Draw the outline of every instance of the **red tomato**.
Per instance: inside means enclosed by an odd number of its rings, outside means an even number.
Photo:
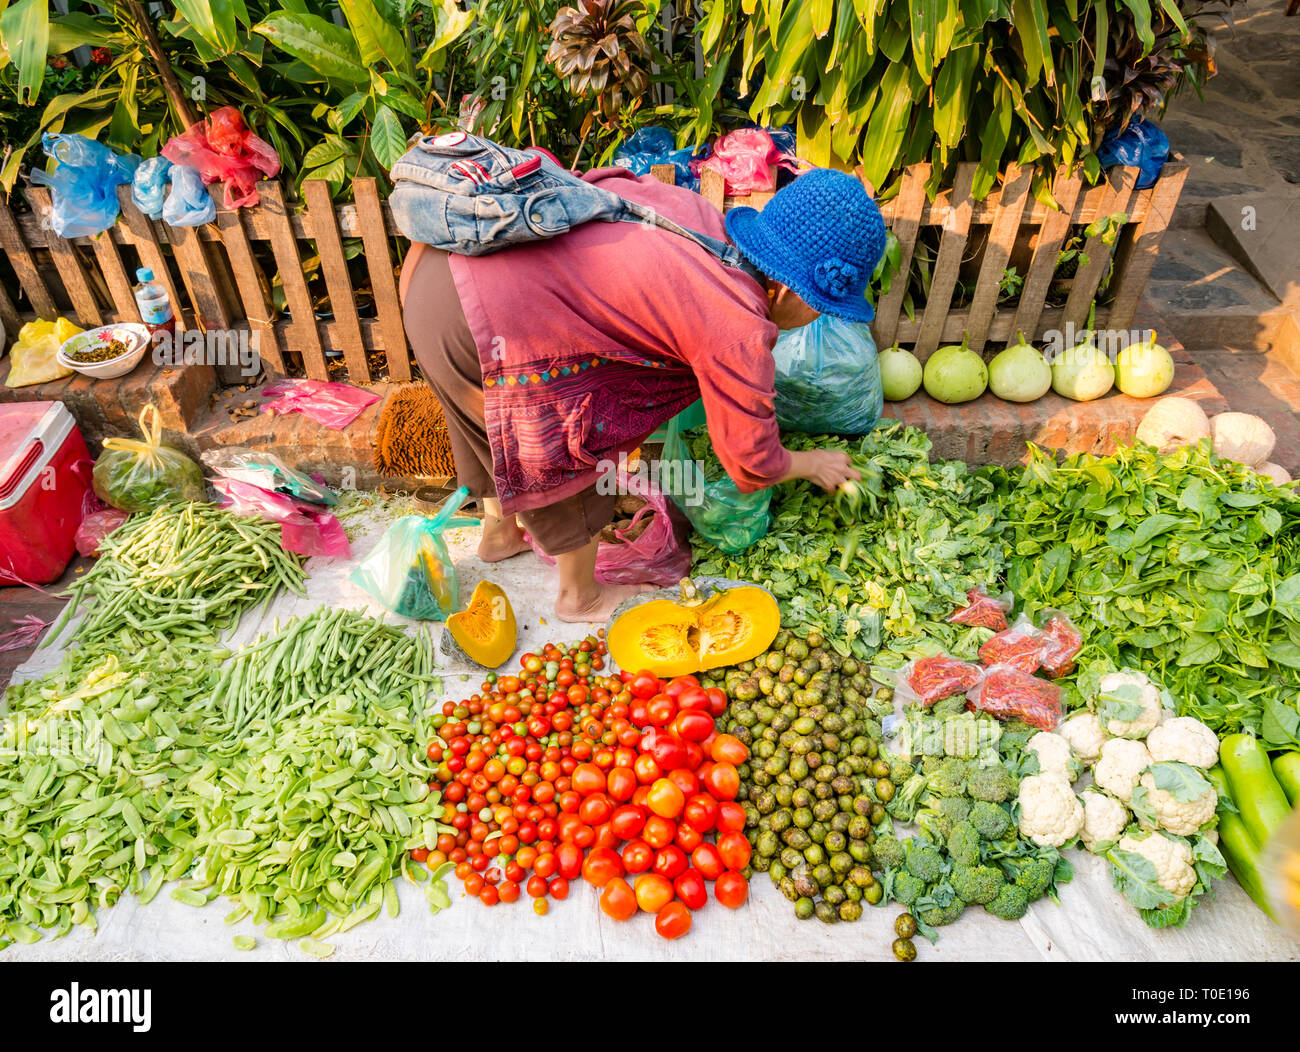
[[[569,892],[569,880],[563,877],[555,877],[550,882],[548,888],[551,897],[560,900],[566,899]]]
[[[417,863],[423,863],[427,861],[429,854],[428,848],[416,848],[411,850],[410,855],[413,861]]]
[[[684,822],[678,824],[677,832],[673,842],[689,855],[703,841],[703,835],[688,824]]]
[[[683,739],[697,743],[702,741],[714,732],[714,718],[706,712],[691,710],[684,710],[679,713],[674,723],[675,732]]]
[[[621,803],[630,800],[637,787],[637,779],[634,770],[630,767],[616,766],[613,770],[609,771],[607,777],[607,794],[613,800]]]
[[[620,877],[615,877],[606,883],[600,897],[600,909],[613,919],[622,921],[630,919],[637,911],[637,900],[631,886]]]
[[[558,870],[558,860],[556,854],[552,852],[539,853],[534,866],[534,870],[537,875],[543,878],[549,878],[554,876]]]
[[[613,811],[613,805],[607,796],[602,793],[595,793],[584,798],[578,810],[578,817],[585,823],[596,827],[609,819]]]
[[[706,789],[711,795],[720,800],[734,800],[738,794],[740,785],[738,773],[736,767],[729,763],[715,763],[702,778]]]
[[[508,881],[501,886],[499,893],[500,897],[500,901],[508,904],[517,901],[520,896],[521,892],[519,884],[513,881]]]
[[[742,805],[729,800],[718,802],[718,819],[715,827],[721,832],[730,831],[743,831],[746,824],[746,816]]]
[[[724,871],[726,867],[715,844],[711,843],[702,843],[691,852],[691,864],[707,880],[716,880]]]
[[[701,766],[705,759],[706,754],[701,745],[690,741],[685,741],[686,757],[686,762],[683,767],[692,771],[697,771]]]
[[[554,853],[557,863],[557,872],[559,876],[567,880],[576,879],[581,873],[583,858],[583,851],[575,844],[566,842],[559,845]]]
[[[637,757],[633,768],[637,781],[643,785],[649,785],[661,777],[663,772],[652,756],[644,754]]]
[[[616,848],[622,839],[614,832],[610,823],[606,822],[596,828],[596,837],[593,846],[608,848]]]
[[[654,760],[662,770],[669,771],[683,766],[688,759],[684,740],[671,733],[662,733],[655,736],[651,750]]]
[[[651,913],[657,913],[666,905],[672,901],[675,893],[672,881],[658,873],[644,873],[637,877],[633,885],[637,904],[641,910]]]
[[[713,687],[706,690],[708,696],[710,705],[710,712],[715,718],[723,715],[727,709],[728,701],[727,697],[724,691],[719,688]]]
[[[530,898],[545,898],[548,890],[548,884],[546,879],[539,875],[535,874],[528,879],[525,889]]]
[[[670,723],[675,716],[677,711],[676,705],[672,698],[665,695],[657,695],[651,698],[647,706],[647,714],[652,725],[662,727]]]
[[[674,678],[662,687],[662,692],[675,699],[688,688],[699,688],[699,680],[693,675],[682,675]]]
[[[688,907],[693,910],[702,908],[707,902],[708,895],[704,879],[698,871],[685,867],[677,876],[674,881],[674,889],[679,899]]]
[[[653,871],[669,879],[674,879],[688,868],[689,861],[685,852],[674,844],[669,844],[656,852],[655,859],[652,867]]]
[[[716,763],[724,763],[738,766],[746,761],[749,755],[747,747],[737,738],[729,734],[720,734],[714,741],[709,755]]]
[[[690,931],[692,920],[690,910],[680,902],[669,902],[656,914],[655,929],[659,935],[670,940],[678,938]]]
[[[748,899],[748,884],[741,872],[727,871],[720,875],[715,884],[714,894],[718,901],[723,905],[733,909],[738,908]]]
[[[699,780],[693,772],[685,768],[678,768],[670,771],[667,779],[678,787],[685,798],[697,794],[700,790]]]
[[[646,802],[650,810],[663,818],[674,819],[683,811],[685,796],[679,786],[668,778],[660,778],[653,783]]]
[[[663,848],[672,843],[676,833],[676,823],[671,820],[653,813],[647,820],[642,832],[642,839],[653,848],[657,850]]]
[[[594,886],[602,887],[612,879],[623,875],[623,868],[621,856],[610,848],[593,847],[582,863],[581,872],[583,879]]]
[[[688,687],[680,692],[675,699],[678,707],[679,713],[687,711],[700,711],[708,713],[709,709],[709,701],[707,692],[699,687]]]
[[[596,840],[596,831],[590,826],[581,824],[575,828],[572,837],[572,841],[577,847],[585,849],[594,845]]]
[[[719,811],[717,802],[708,794],[696,793],[687,798],[683,813],[683,822],[702,834],[709,832],[714,828],[717,822]]]
[[[604,791],[607,785],[606,773],[593,763],[578,764],[571,776],[571,783],[574,791],[581,796],[585,796]]]
[[[635,805],[627,804],[616,809],[613,813],[610,820],[611,827],[617,836],[623,840],[633,840],[638,836],[645,825],[647,816],[646,809]]]
[[[633,840],[625,845],[622,850],[622,860],[625,871],[629,874],[637,874],[645,872],[651,868],[654,858],[654,849],[643,840]]]
[[[742,832],[730,831],[718,835],[716,846],[719,854],[728,869],[741,870],[749,863],[752,851],[751,845],[746,837]]]
[[[642,807],[646,807],[646,803],[650,790],[650,785],[638,785],[630,801],[631,803]]]
[[[628,718],[635,728],[645,728],[650,726],[650,721],[648,711],[648,704],[644,699],[636,698],[629,707],[629,713]]]
[[[659,690],[659,680],[648,672],[643,671],[635,674],[629,685],[630,692],[637,698],[648,699],[654,696]]]

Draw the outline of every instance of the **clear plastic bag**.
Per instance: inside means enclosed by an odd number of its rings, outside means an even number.
[[[236,208],[256,205],[259,200],[256,184],[260,179],[276,175],[282,165],[273,147],[250,131],[236,108],[228,106],[214,111],[207,120],[200,121],[166,143],[161,152],[175,164],[197,169],[204,183],[225,182],[225,208]]]
[[[620,470],[618,474],[618,492],[641,497],[648,502],[633,516],[632,525],[623,531],[616,531],[621,543],[600,542],[597,549],[595,577],[598,582],[617,584],[654,584],[667,587],[676,585],[689,574],[692,554],[689,545],[674,526],[668,500],[660,490],[643,477]],[[530,537],[534,551],[546,563],[554,565],[556,560],[542,551]],[[652,516],[651,523],[637,536],[636,529],[646,516]]]
[[[675,419],[668,425],[661,458],[661,485],[702,537],[726,553],[733,554],[744,550],[766,534],[771,524],[771,488],[743,495],[727,475],[712,481],[706,479],[702,470],[691,454]]]
[[[469,497],[468,488],[460,487],[434,516],[408,515],[399,519],[383,535],[373,550],[349,576],[350,580],[387,609],[402,616],[424,620],[444,620],[459,608],[459,588],[457,572],[441,534],[446,529],[478,524],[478,520],[455,516]]]
[[[338,499],[332,490],[290,467],[278,456],[268,451],[262,452],[240,448],[227,448],[203,452],[200,458],[205,466],[215,475],[248,483],[273,492],[311,503],[332,506],[338,503]]]
[[[282,379],[266,385],[261,392],[263,396],[272,397],[273,401],[264,404],[261,410],[284,414],[300,412],[324,426],[338,430],[345,429],[369,406],[380,400],[379,396],[344,383],[308,380]]]
[[[1082,648],[1083,642],[1082,634],[1065,613],[1059,611],[1044,611],[1044,622],[1041,630],[1040,661],[1043,669],[1053,680],[1069,674],[1075,669],[1075,658]]]
[[[170,176],[169,172],[173,165],[166,157],[156,156],[143,161],[134,174],[132,182],[132,201],[149,219],[156,220],[162,219],[163,207]]]
[[[776,367],[775,388],[775,412],[782,429],[814,434],[863,434],[872,429],[883,409],[883,388],[875,343],[868,325],[823,314],[806,326],[783,332],[772,349]]]
[[[71,375],[73,370],[60,364],[57,359],[58,352],[63,343],[83,330],[67,319],[62,317],[53,322],[40,319],[27,323],[20,328],[17,338],[9,352],[11,367],[5,386],[15,388],[44,383]]]
[[[974,588],[967,591],[967,605],[960,608],[947,618],[947,622],[985,628],[1000,632],[1008,627],[1007,614],[1012,608],[1013,602],[1010,592],[998,597],[989,595],[980,588]]]
[[[238,515],[281,523],[281,543],[284,550],[308,556],[350,557],[350,547],[345,531],[335,516],[315,506],[249,483],[230,478],[219,478],[212,483],[214,489],[227,499],[221,506]]]
[[[216,216],[216,207],[198,172],[192,168],[174,165],[170,172],[171,186],[162,209],[162,219],[173,227],[187,227],[200,226],[213,221]]]
[[[31,182],[50,186],[52,194],[51,227],[59,237],[68,238],[97,235],[114,224],[120,212],[116,189],[118,185],[131,182],[142,160],[139,156],[118,154],[106,146],[76,133],[47,133],[42,138],[43,149],[47,156],[55,159],[56,165],[52,174],[36,168],[30,174]]]
[[[1035,672],[1041,666],[1041,633],[1028,619],[1022,616],[1010,627],[987,640],[979,649],[979,658],[986,666],[1009,665],[1027,674]]]
[[[1001,720],[1019,719],[1041,730],[1051,731],[1058,725],[1062,717],[1061,688],[1056,684],[1024,672],[1010,665],[996,665],[986,670],[980,682],[968,692],[968,704]]]
[[[942,699],[958,694],[965,694],[978,684],[984,673],[980,666],[965,662],[946,654],[939,654],[912,660],[900,669],[895,680],[895,697],[905,703],[917,702],[927,707]]]
[[[198,464],[181,451],[161,443],[161,416],[151,403],[142,410],[139,420],[143,441],[113,437],[103,440],[103,451],[94,465],[93,480],[95,494],[107,504],[128,512],[148,511],[162,504],[179,501],[205,501],[206,487],[202,471]]]

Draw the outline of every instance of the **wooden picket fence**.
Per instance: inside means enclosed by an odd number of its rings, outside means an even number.
[[[177,228],[151,221],[132,204],[128,187],[119,187],[122,217],[110,230],[94,238],[61,239],[49,228],[49,190],[36,186],[25,191],[32,210],[17,215],[0,200],[0,320],[11,335],[25,319],[67,314],[84,326],[139,319],[130,289],[136,265],[148,266],[165,283],[184,327],[229,330],[247,326],[258,337],[258,348],[269,373],[363,382],[411,380],[414,371],[397,293],[403,242],[373,180],[357,179],[354,204],[335,205],[323,181],[305,181],[302,201],[291,205],[278,181],[259,183],[260,204],[239,211],[219,210],[216,221],[197,228]],[[989,353],[1022,333],[1035,342],[1070,323],[1081,329],[1113,256],[1106,306],[1098,308],[1094,326],[1101,329],[1128,329],[1187,174],[1187,165],[1170,162],[1153,188],[1136,190],[1137,168],[1112,169],[1106,181],[1085,189],[1080,175],[1060,171],[1052,187],[1058,209],[1048,208],[1030,193],[1030,170],[1011,167],[1000,187],[978,203],[970,197],[975,164],[959,164],[953,186],[929,202],[924,191],[929,165],[908,168],[898,193],[880,209],[901,244],[901,270],[876,307],[875,338],[882,348],[898,341],[925,359],[940,343],[959,342],[968,332],[972,348]],[[927,298],[908,316],[904,303],[907,277],[927,228],[938,228]],[[700,192],[722,210],[742,204],[761,207],[772,195],[726,198],[720,176],[705,171]],[[1088,260],[1066,281],[1057,275],[1058,256],[1070,237]],[[1121,213],[1126,217],[1112,247],[1099,234],[1080,240],[1088,224]],[[1017,297],[1005,297],[999,284],[1012,264],[1024,281]],[[273,310],[269,284],[278,273],[288,310]],[[346,239],[359,239],[362,262],[349,267]],[[653,174],[671,183],[672,166],[660,166]],[[963,303],[955,302],[961,279],[966,291]],[[1065,302],[1047,303],[1050,289]]]

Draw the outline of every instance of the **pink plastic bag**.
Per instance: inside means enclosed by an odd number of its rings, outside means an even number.
[[[200,121],[166,143],[161,150],[162,155],[174,163],[198,170],[205,184],[225,181],[225,208],[235,208],[256,205],[260,199],[255,185],[262,177],[272,177],[279,172],[281,165],[274,148],[248,130],[238,110],[228,105],[213,112],[207,120]]]
[[[769,192],[776,188],[777,167],[784,167],[797,173],[808,167],[796,157],[781,152],[768,132],[758,128],[742,128],[724,134],[714,141],[709,157],[690,163],[691,171],[697,175],[705,169],[716,171],[724,176],[726,193],[742,196],[758,191]]]
[[[380,400],[379,396],[344,383],[309,380],[281,379],[266,385],[260,393],[275,400],[262,405],[262,410],[284,414],[300,412],[324,426],[338,430],[345,429],[369,406]]]
[[[615,534],[623,538],[646,516],[653,514],[653,521],[639,537],[619,543],[599,543],[594,576],[598,582],[617,584],[654,584],[667,587],[676,585],[690,572],[691,550],[685,539],[685,530],[678,532],[667,498],[643,476],[619,470],[617,484],[621,492],[641,497],[648,502],[634,515],[632,527]],[[529,536],[529,541],[540,558],[553,566],[556,559],[545,554]]]
[[[107,508],[90,513],[84,517],[75,534],[75,545],[79,554],[85,558],[99,555],[99,546],[105,538],[124,523],[129,517],[129,513],[115,508]]]
[[[223,507],[238,515],[278,522],[282,525],[281,542],[284,550],[308,556],[350,557],[350,546],[343,528],[335,516],[313,505],[246,483],[220,477],[212,482],[212,487],[226,498]]]

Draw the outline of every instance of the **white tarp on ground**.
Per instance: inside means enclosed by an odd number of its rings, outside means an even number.
[[[431,916],[421,889],[399,880],[401,912],[396,919],[384,916],[328,940],[338,947],[331,960],[891,960],[892,925],[900,907],[868,908],[859,922],[829,926],[815,920],[801,921],[765,875],[756,874],[747,905],[733,912],[714,902],[694,916],[694,928],[685,938],[669,943],[658,936],[648,915],[619,924],[599,912],[596,889],[576,880],[566,902],[552,901],[548,916],[535,916],[527,899],[489,909],[462,896],[459,881],[448,877],[453,907]],[[1069,854],[1077,874],[1062,890],[1060,906],[1040,900],[1020,923],[1005,922],[973,907],[932,946],[918,937],[918,960],[1075,960],[1079,961],[1300,960],[1300,945],[1286,937],[1260,912],[1230,877],[1216,884],[1213,898],[1201,902],[1184,930],[1150,931],[1111,885],[1105,862],[1078,850]],[[250,922],[224,924],[230,905],[220,898],[199,910],[171,900],[166,889],[145,908],[127,895],[115,907],[98,912],[99,932],[76,927],[66,938],[0,950],[0,961],[165,960],[310,960],[293,944],[266,938]],[[549,616],[555,588],[555,571],[529,553],[490,568],[473,556],[477,531],[465,529],[448,533],[465,596],[486,573],[506,589],[519,616],[521,649],[586,634]],[[283,621],[322,605],[347,605],[379,616],[385,612],[346,579],[354,563],[369,552],[392,515],[378,511],[356,531],[352,560],[311,559],[306,598],[279,596],[264,618],[245,617],[231,641],[245,643]],[[60,662],[60,648],[41,649],[16,672],[15,682],[41,675]],[[479,676],[461,668],[444,674],[444,696],[458,698],[478,687]],[[234,935],[257,936],[254,952],[234,950]]]

